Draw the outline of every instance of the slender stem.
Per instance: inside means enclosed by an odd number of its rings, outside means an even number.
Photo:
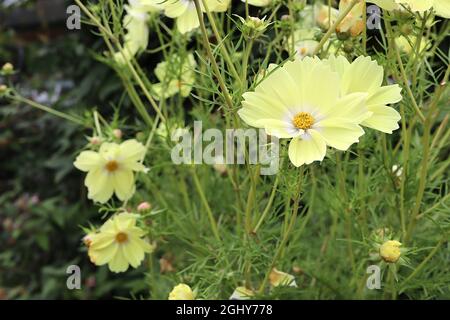
[[[197,191],[199,195],[207,213],[208,217],[210,221],[212,231],[216,239],[219,241],[221,240],[218,230],[216,221],[214,217],[205,195],[200,182],[196,173],[195,168],[192,168],[192,174]]]
[[[212,53],[211,47],[208,38],[208,36],[203,17],[199,0],[194,0],[202,34],[204,44],[208,57],[210,60],[212,67],[217,78],[221,89],[223,93],[229,112],[232,112],[233,106],[232,100],[218,66],[216,61]]]
[[[330,37],[337,27],[342,21],[358,2],[360,0],[353,0],[347,8],[339,15],[337,19],[322,38],[317,46],[314,51],[313,55],[317,55],[322,48],[323,46]]]
[[[220,33],[218,30],[214,17],[208,7],[207,2],[208,1],[202,0],[202,2],[209,20],[214,34],[218,42],[218,45],[220,50],[224,57],[225,61],[226,61],[231,72],[236,79],[240,82],[242,82],[229,54],[224,41]]]
[[[7,97],[14,101],[21,102],[26,104],[30,106],[46,112],[56,116],[75,123],[82,126],[86,126],[82,119],[78,118],[79,117],[72,116],[43,105],[36,102],[23,97],[16,94],[12,95],[5,96]]]

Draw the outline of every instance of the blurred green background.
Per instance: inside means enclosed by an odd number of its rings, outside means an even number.
[[[0,299],[49,299],[78,298],[82,299],[107,298],[137,294],[145,286],[137,276],[142,274],[136,270],[117,276],[108,272],[106,268],[94,268],[84,251],[81,240],[84,234],[80,226],[98,219],[95,209],[86,199],[82,175],[74,170],[72,164],[76,154],[87,141],[84,137],[90,133],[71,123],[24,105],[11,105],[0,99]],[[92,53],[100,48],[101,42],[86,28],[70,31],[66,27],[66,9],[70,2],[49,0],[28,1],[14,0],[1,0],[0,5],[0,65],[10,61],[18,72],[11,79],[0,78],[0,83],[11,81],[23,95],[42,104],[52,106],[60,110],[82,114],[87,108],[106,106],[120,98],[120,83],[109,68],[95,60]],[[82,290],[68,290],[66,286],[66,268],[74,263],[81,267]]]

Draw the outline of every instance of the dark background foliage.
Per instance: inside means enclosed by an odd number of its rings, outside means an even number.
[[[81,240],[84,234],[81,225],[86,225],[86,221],[96,221],[98,215],[86,198],[81,176],[72,166],[73,160],[80,148],[88,142],[84,137],[92,133],[71,123],[24,105],[10,104],[0,101],[0,299],[32,298],[36,299],[75,298],[110,298],[114,296],[129,295],[130,290],[143,287],[134,281],[133,272],[118,278],[108,272],[106,268],[94,268],[84,252]],[[67,31],[65,24],[67,2],[45,0],[41,1],[0,1],[0,65],[10,61],[18,72],[10,79],[0,79],[2,83],[12,81],[23,95],[41,103],[71,113],[83,114],[87,108],[106,106],[112,101],[117,101],[121,96],[120,83],[108,67],[96,61],[92,54],[102,43],[84,27],[79,31]],[[82,290],[68,290],[66,286],[66,268],[73,263],[79,265],[82,273]]]

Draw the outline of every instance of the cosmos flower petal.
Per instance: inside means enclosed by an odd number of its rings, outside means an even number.
[[[399,127],[398,123],[401,118],[400,114],[393,108],[381,105],[382,106],[372,106],[370,109],[372,113],[371,117],[363,121],[362,125],[390,134],[395,130],[397,130]]]
[[[119,170],[113,173],[114,189],[116,196],[122,201],[129,199],[133,194],[135,190],[134,183],[134,173],[130,170]]]
[[[373,105],[386,105],[398,102],[402,100],[401,89],[399,85],[395,84],[395,85],[384,86],[377,89],[368,97],[367,104],[369,108]]]
[[[285,106],[289,108],[295,106],[299,100],[298,91],[295,85],[295,81],[286,70],[285,68],[281,67],[274,70],[273,72],[269,71],[269,75],[264,78],[262,82],[256,87],[255,92],[258,93],[263,93],[276,98],[278,100]]]
[[[325,140],[328,145],[339,150],[345,151],[354,143],[359,142],[359,137],[363,135],[364,131],[359,125],[344,118],[332,118],[321,121],[317,124],[318,130]]]
[[[289,110],[279,101],[272,97],[264,93],[248,92],[243,95],[245,100],[242,103],[243,107],[238,112],[239,116],[249,125],[257,127],[261,127],[258,123],[259,120],[264,119],[281,119],[287,115],[285,114],[289,114]]]
[[[332,71],[330,67],[319,60],[314,58],[306,57],[304,59],[287,62],[283,67],[290,76],[296,86],[297,99],[293,106],[310,106],[319,109],[323,112],[325,112],[333,106],[339,95],[340,78],[338,74]],[[304,111],[304,109],[297,108],[292,111],[297,112]]]
[[[130,239],[127,241],[129,242],[124,245],[123,249],[123,253],[125,257],[128,262],[133,268],[137,268],[141,263],[144,258],[144,251],[134,242]]]
[[[108,265],[110,270],[115,273],[124,272],[128,269],[129,265],[128,261],[125,256],[124,251],[124,247],[120,245],[116,253],[110,261]]]
[[[78,169],[86,172],[92,170],[101,166],[105,163],[104,162],[98,153],[93,151],[82,151],[76,159],[74,163],[74,166]]]
[[[299,129],[297,129],[290,123],[281,120],[271,119],[263,119],[258,122],[259,126],[260,126],[264,127],[268,135],[277,136],[275,137],[282,138],[290,138],[299,135]]]
[[[326,144],[320,133],[313,129],[309,129],[308,132],[308,136],[304,135],[302,138],[298,137],[292,139],[289,145],[289,158],[294,165],[298,167],[304,164],[309,164],[315,161],[322,161],[326,154]]]
[[[193,9],[192,9],[190,8],[177,18],[177,25],[179,32],[183,34],[193,30],[200,26],[197,13],[194,7]]]
[[[399,4],[402,4],[410,7],[412,11],[416,11],[421,12],[428,10],[432,7],[435,0],[397,0],[395,1]]]
[[[435,10],[437,16],[444,17],[442,18],[450,19],[450,1],[446,0],[434,0],[434,4],[433,6]]]
[[[387,10],[393,10],[398,9],[399,6],[398,5],[394,0],[368,0],[367,2],[373,3],[380,7],[381,8]]]
[[[327,114],[329,116],[350,119],[354,122],[358,124],[364,120],[370,117],[371,114],[366,106],[367,93],[354,93],[345,96],[340,99],[336,104]]]
[[[146,150],[145,146],[141,143],[134,139],[129,139],[131,140],[124,141],[120,146],[120,152],[123,158],[126,162],[134,162],[141,161],[143,157],[145,154]]]
[[[89,256],[92,262],[95,264],[100,266],[109,263],[117,253],[119,248],[119,246],[118,245],[113,243],[107,246],[105,246],[101,248],[90,248],[88,252],[89,252]]]
[[[176,18],[182,15],[187,11],[189,7],[189,3],[185,1],[173,0],[167,0],[166,2],[160,1],[163,2],[164,12],[165,15],[170,18]]]
[[[335,55],[331,55],[328,59],[323,62],[329,65],[332,70],[333,71],[337,72],[341,77],[343,76],[346,70],[350,65],[350,63],[345,57],[340,55],[336,56]]]
[[[376,61],[372,61],[370,57],[360,56],[346,69],[342,77],[342,86],[343,94],[358,92],[369,92],[378,87],[382,86],[384,72],[382,67],[378,65]]]
[[[88,189],[88,198],[93,200],[97,202],[104,203],[112,196],[114,190],[112,181],[110,176],[102,169],[97,169],[95,170],[89,171],[87,175],[85,180],[85,184]]]
[[[97,233],[93,235],[92,234],[92,239],[91,243],[90,248],[94,250],[100,250],[111,245],[114,241],[114,233],[102,232],[101,233]]]

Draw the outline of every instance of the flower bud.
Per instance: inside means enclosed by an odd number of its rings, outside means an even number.
[[[14,73],[14,67],[11,63],[7,62],[9,63],[5,63],[2,68],[1,71],[3,75],[10,75]]]
[[[243,17],[239,17],[242,23],[242,31],[244,35],[250,38],[255,38],[264,32],[268,25],[269,24],[265,21],[265,17],[261,19],[257,17],[254,17],[250,16],[246,19],[241,18]]]
[[[8,89],[8,88],[7,86],[2,84],[1,86],[0,84],[0,96],[1,96],[7,93]]]
[[[101,143],[102,142],[100,137],[94,136],[92,137],[91,137],[88,139],[90,144],[93,145],[100,145]]]
[[[139,212],[143,212],[147,211],[151,209],[151,204],[148,202],[144,202],[140,203],[137,207],[137,211]]]
[[[123,134],[122,135],[122,131],[119,129],[114,129],[113,132],[114,137],[118,139],[121,139]]]
[[[393,240],[389,240],[382,244],[379,251],[381,257],[385,262],[389,263],[393,263],[397,262],[401,255],[400,246],[402,245],[399,241]]]

